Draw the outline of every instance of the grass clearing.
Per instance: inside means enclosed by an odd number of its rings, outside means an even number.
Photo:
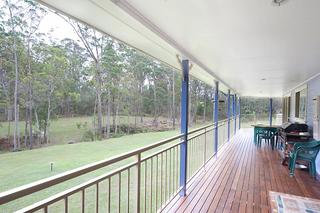
[[[124,136],[117,138],[113,138],[106,140],[91,142],[86,142],[71,144],[63,144],[44,147],[37,149],[18,152],[9,152],[0,154],[0,175],[1,179],[0,190],[1,192],[48,177],[91,163],[117,155],[154,143],[158,141],[178,134],[180,130],[174,130],[162,132],[150,132]],[[127,159],[116,164],[79,177],[65,182],[36,193],[30,196],[27,196],[7,204],[0,206],[0,212],[11,212],[77,185],[121,166],[130,163],[134,159]],[[88,197],[86,201],[87,209],[93,206],[95,202],[94,195],[95,187],[91,187],[86,193]],[[70,197],[70,212],[77,212],[80,195],[76,194]],[[113,192],[113,198],[117,196],[116,190],[119,185],[119,178],[113,176],[111,185]],[[130,208],[134,208],[133,204],[135,188],[135,180],[131,180],[132,189],[130,193],[133,193],[130,199]],[[128,174],[124,173],[121,178],[122,193],[126,193],[126,185],[125,180]],[[62,122],[65,126],[61,125],[56,132],[63,131],[71,135],[69,126]],[[107,197],[106,193],[107,181],[101,183],[104,190],[99,191],[99,197]],[[52,206],[52,212],[61,212],[62,205],[58,203]],[[126,196],[122,196],[121,205],[127,205]],[[106,209],[106,202],[98,207]],[[163,181],[162,185],[156,185],[159,189],[165,186]],[[164,147],[160,147],[145,154],[159,150]],[[113,209],[117,208],[117,203],[112,203]],[[50,165],[53,161],[53,171],[50,171]],[[148,187],[152,184],[147,182],[144,187]],[[178,180],[173,179],[167,182],[173,182]],[[155,171],[155,164],[153,170],[149,175]],[[149,162],[149,169],[152,162]],[[164,197],[166,192],[162,192]],[[195,125],[193,128],[200,127]],[[147,195],[146,200],[150,199]],[[170,178],[164,176],[161,178]],[[75,124],[73,128],[77,128]],[[162,169],[158,168],[159,172]],[[159,196],[159,202],[161,201]]]
[[[92,116],[88,116],[84,117],[77,117],[63,118],[53,119],[50,125],[49,134],[51,145],[66,144],[70,142],[81,142],[84,133],[88,130],[92,130],[92,126],[93,118]],[[131,116],[130,117],[124,116],[118,116],[118,124],[130,124],[134,125],[135,121],[135,117]],[[7,137],[8,133],[9,123],[7,122],[0,122],[0,138]],[[21,136],[25,135],[24,134],[24,128],[25,122],[20,120],[19,124],[19,128]],[[144,122],[151,122],[153,118],[151,117],[144,117]],[[12,136],[13,128],[13,122],[11,122],[10,131]],[[81,128],[77,128],[77,124],[81,124]],[[140,118],[137,118],[137,121],[140,121]],[[86,127],[82,126],[86,123]],[[110,119],[112,120],[112,116]]]
[[[41,179],[51,176],[94,162],[105,159],[126,152],[130,151],[178,134],[178,131],[167,131],[163,132],[144,133],[127,136],[101,141],[51,146],[39,149],[10,153],[5,153],[0,155],[0,174],[1,180],[0,191],[4,191]],[[54,194],[76,185],[98,175],[100,175],[112,169],[130,162],[129,159],[118,164],[80,177],[52,187],[48,190],[44,190],[33,195],[22,198],[8,204],[0,207],[0,212],[10,212]],[[52,172],[50,170],[50,163],[54,161],[54,168]]]

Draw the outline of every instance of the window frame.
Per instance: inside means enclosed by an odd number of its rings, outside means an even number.
[[[295,106],[295,112],[294,110],[295,119],[299,122],[306,122],[307,110],[307,106],[308,94],[307,85],[305,85],[295,90],[294,92],[295,102],[294,100]],[[303,105],[305,106],[302,106]]]

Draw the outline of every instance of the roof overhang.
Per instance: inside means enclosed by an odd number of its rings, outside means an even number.
[[[280,6],[273,5],[271,0],[247,0],[235,1],[231,0],[203,1],[168,0],[40,0],[39,1],[67,15],[75,18],[164,62],[181,71],[180,65],[176,57],[177,54],[191,60],[194,65],[191,74],[197,78],[211,85],[217,80],[221,82],[220,88],[225,91],[229,88],[243,96],[278,97],[320,72],[320,30],[318,26],[320,2],[319,0],[289,0],[284,4]]]
[[[189,59],[192,64],[192,69],[190,70],[190,74],[209,85],[213,86],[215,81],[219,81],[221,90],[226,92],[230,87],[227,85],[210,71],[194,57],[183,49],[180,45],[169,40],[169,36],[165,35],[158,29],[152,27],[138,17],[138,13],[134,16],[127,11],[124,7],[120,7],[115,2],[108,0],[38,0],[38,2],[51,8],[56,11],[73,18],[98,30],[143,52],[173,67],[177,70],[181,71],[181,65],[177,57]]]

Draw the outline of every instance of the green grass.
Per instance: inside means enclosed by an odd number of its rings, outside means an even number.
[[[94,162],[105,159],[154,143],[158,141],[179,134],[178,130],[174,131],[152,132],[125,136],[101,141],[54,145],[32,150],[28,150],[17,152],[9,152],[0,154],[0,178],[1,176],[0,192],[1,192],[51,176]],[[113,165],[65,182],[9,203],[5,205],[0,206],[0,213],[5,212],[11,212],[55,194],[77,185],[121,166],[133,161],[133,159],[128,159]],[[56,120],[52,127],[52,132],[64,139],[71,136],[75,131],[79,130],[76,126],[76,122],[84,122],[91,118],[69,118],[69,120],[63,119]],[[90,210],[94,209],[95,199],[94,200],[95,187],[92,187],[86,191],[86,208]],[[77,212],[79,205],[80,194],[78,193],[70,197],[70,212]],[[125,182],[128,174],[124,172],[121,177],[122,195],[123,199],[120,205],[127,206],[125,189],[128,188]],[[117,188],[119,185],[119,177],[113,177],[111,186],[113,191],[112,196],[113,200],[117,200]],[[160,178],[178,185],[177,180],[173,177],[167,177],[162,173],[164,168],[158,168],[158,173],[164,176]],[[107,183],[105,180],[101,185],[104,190],[98,194],[101,199],[107,199],[106,191]],[[61,212],[63,206],[60,202],[52,206],[52,212]],[[135,178],[132,178],[135,171],[131,171],[131,193],[135,192]],[[150,169],[151,162],[149,161],[148,177],[152,173],[156,173],[155,164],[152,172]],[[130,208],[135,208],[132,205],[135,195],[133,193],[130,200]],[[164,180],[161,185],[157,185],[156,188],[163,188],[167,186]],[[173,192],[169,190],[166,192],[161,192],[164,200],[166,194]],[[106,203],[103,203],[100,207],[104,212],[106,209]],[[170,156],[159,156],[159,161],[164,160]],[[118,206],[117,202],[110,204],[115,210]],[[144,154],[149,154],[163,148],[160,147]],[[142,189],[151,187],[151,183],[147,181],[146,185]],[[53,162],[54,171],[50,171],[50,163]],[[158,202],[165,202],[158,196]],[[199,123],[195,128],[204,125]],[[149,200],[149,196],[142,200]],[[176,167],[173,171],[178,172]],[[141,169],[144,170],[144,164]],[[152,192],[154,197],[156,193]],[[152,202],[155,203],[155,197]],[[155,187],[153,182],[153,188]]]
[[[61,118],[55,119],[51,121],[49,135],[51,144],[66,144],[70,142],[78,142],[82,141],[82,138],[85,131],[92,128],[93,117],[87,116],[88,117],[83,117]],[[9,124],[8,122],[0,122],[0,138],[7,137]],[[119,124],[134,124],[135,118],[133,117],[119,116]],[[21,136],[25,135],[24,134],[24,128],[25,122],[20,120],[19,124],[19,128]],[[84,127],[78,128],[77,126],[78,122],[82,124],[87,123],[87,127],[85,129]],[[145,117],[144,120],[150,122],[153,118],[149,117]],[[12,136],[13,128],[13,122],[11,122],[10,130]],[[139,121],[141,120],[138,118],[136,119]]]
[[[77,144],[58,145],[32,150],[1,154],[0,157],[0,176],[1,178],[0,191],[4,191],[19,186],[44,178],[94,162],[114,156],[153,143],[160,140],[177,134],[177,131],[168,131],[164,132],[145,133],[126,136],[119,138],[115,138],[103,141],[77,143]],[[6,212],[10,212],[38,200],[71,187],[100,174],[102,174],[120,165],[114,165],[113,167],[104,169],[82,177],[50,188],[50,189],[22,199],[18,202],[12,202],[11,204],[0,207],[0,212]],[[54,169],[52,173],[50,170],[50,163],[54,161]],[[124,161],[120,164],[125,164],[130,161]]]
[[[1,180],[0,191],[4,191],[14,187],[29,183],[33,181],[57,174],[90,163],[133,150],[140,147],[153,143],[157,141],[177,134],[177,131],[167,131],[165,132],[145,133],[126,136],[119,138],[114,138],[103,141],[76,143],[78,144],[59,145],[47,147],[39,149],[10,153],[0,154],[0,161],[0,172]],[[54,162],[54,168],[53,172],[50,171],[50,162]]]

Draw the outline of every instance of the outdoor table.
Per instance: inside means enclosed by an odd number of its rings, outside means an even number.
[[[258,131],[261,130],[269,130],[277,132],[278,129],[282,127],[279,125],[270,125],[272,126],[268,125],[260,124],[256,124],[251,126],[255,127],[254,128],[254,143],[257,143]]]

